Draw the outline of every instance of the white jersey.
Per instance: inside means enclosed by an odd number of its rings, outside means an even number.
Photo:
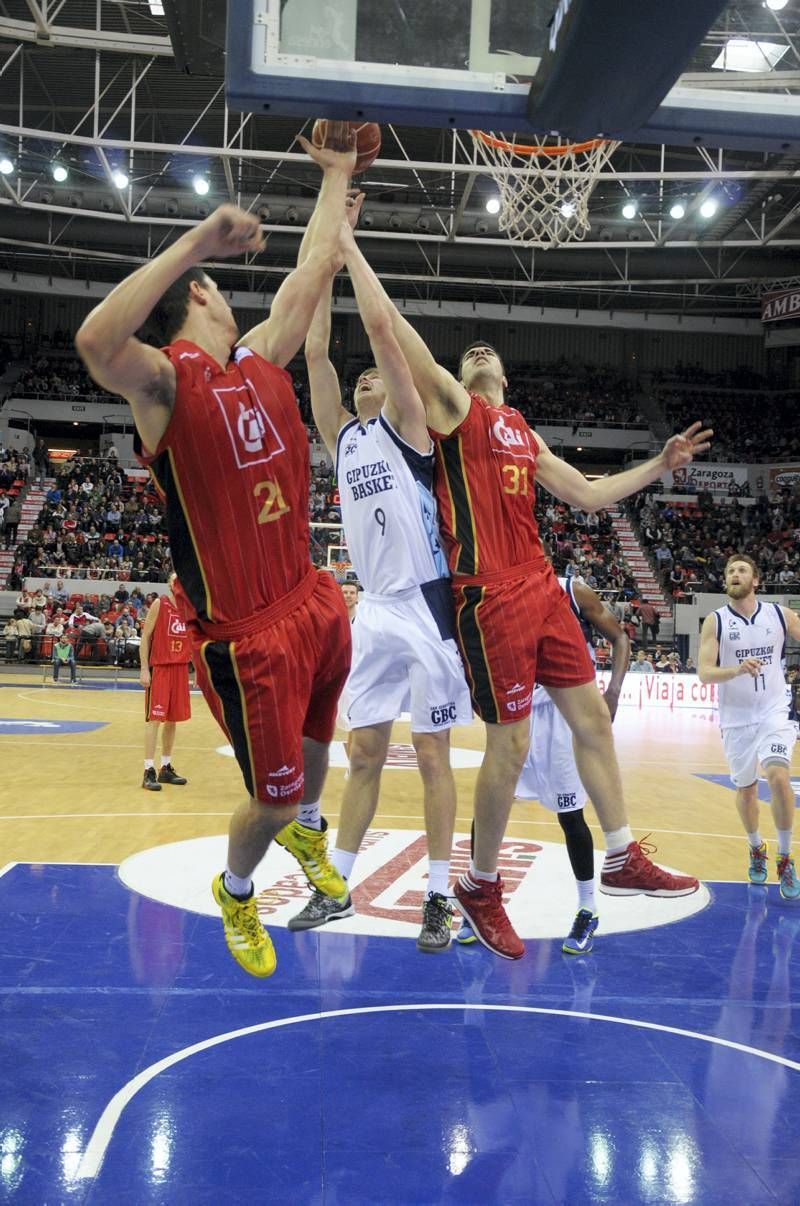
[[[437,509],[433,489],[434,449],[427,454],[420,453],[404,441],[382,414],[363,425],[356,419],[341,428],[337,441],[336,468],[342,517],[349,556],[361,585],[368,594],[378,596],[391,595],[450,576],[439,538]]]
[[[779,604],[760,602],[750,620],[741,615],[729,604],[715,611],[716,634],[719,645],[718,665],[724,668],[740,665],[746,658],[758,658],[762,664],[760,673],[754,678],[747,674],[719,684],[720,724],[722,729],[761,723],[766,717],[777,714],[787,715],[786,690],[784,671],[786,624]]]
[[[592,662],[596,663],[595,650],[590,638],[590,627],[581,615],[580,609],[575,599],[573,587],[574,579],[559,576],[557,580],[559,584],[569,597],[572,609],[581,626]],[[532,707],[538,707],[548,703],[552,703],[551,697],[543,686],[537,685],[534,690],[532,700]]]

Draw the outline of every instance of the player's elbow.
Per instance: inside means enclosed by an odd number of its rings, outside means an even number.
[[[307,364],[313,366],[324,364],[329,358],[329,345],[328,340],[310,334],[306,339],[304,347],[304,353]]]
[[[698,678],[702,683],[707,684],[712,681],[712,676],[710,673],[710,667],[700,659],[698,664],[697,671]]]

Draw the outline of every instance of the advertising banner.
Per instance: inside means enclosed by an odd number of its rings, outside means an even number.
[[[739,464],[706,463],[698,464],[694,463],[668,473],[663,480],[667,489],[693,487],[694,494],[704,491],[727,493],[732,482],[739,486],[745,485],[748,480],[748,466]]]
[[[762,322],[767,323],[792,319],[800,319],[800,285],[793,288],[761,295],[761,316]]]
[[[785,488],[793,490],[800,484],[800,464],[789,464],[769,466],[768,493],[771,497],[773,493]]]
[[[629,673],[625,677],[620,695],[620,706],[630,706],[642,709],[657,709],[718,710],[718,684],[703,684],[695,674]],[[598,687],[603,694],[611,676],[609,671],[600,671],[597,675]]]

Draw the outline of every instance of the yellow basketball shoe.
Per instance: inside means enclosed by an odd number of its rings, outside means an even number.
[[[327,837],[328,822],[322,817],[322,828],[318,830],[305,826],[297,820],[293,820],[276,835],[275,841],[290,852],[297,860],[311,885],[325,896],[343,900],[348,896],[348,890],[346,882],[328,858]]]
[[[212,881],[212,893],[222,912],[222,918],[227,946],[234,958],[244,970],[255,977],[266,978],[274,973],[277,963],[276,953],[269,935],[261,923],[257,913],[255,895],[241,901],[225,890],[222,872]]]

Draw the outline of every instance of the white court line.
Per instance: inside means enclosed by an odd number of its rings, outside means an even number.
[[[0,877],[1,877],[14,868],[18,864],[15,862],[11,862],[0,868]]]
[[[167,811],[120,812],[82,813],[58,814],[30,814],[5,816],[0,813],[0,822],[5,821],[79,819],[91,818],[98,819],[128,817],[166,817],[170,816],[189,817],[214,816],[231,817],[231,809],[223,812],[211,811],[207,812],[197,811],[193,812]],[[99,863],[90,865],[117,865],[111,864]],[[71,865],[69,862],[62,865]]]
[[[328,1011],[279,1019],[220,1034],[184,1048],[151,1065],[126,1083],[109,1101],[94,1129],[75,1175],[79,1179],[95,1177],[99,1171],[121,1114],[135,1095],[161,1072],[194,1055],[229,1041],[260,1032],[305,1022],[377,1013],[428,1010],[481,1010],[487,1012],[504,1012],[538,1014],[605,1022],[663,1032],[701,1041],[758,1057],[800,1073],[800,1064],[779,1055],[730,1040],[653,1022],[584,1012],[528,1006],[455,1003],[418,1003],[363,1007]]]

